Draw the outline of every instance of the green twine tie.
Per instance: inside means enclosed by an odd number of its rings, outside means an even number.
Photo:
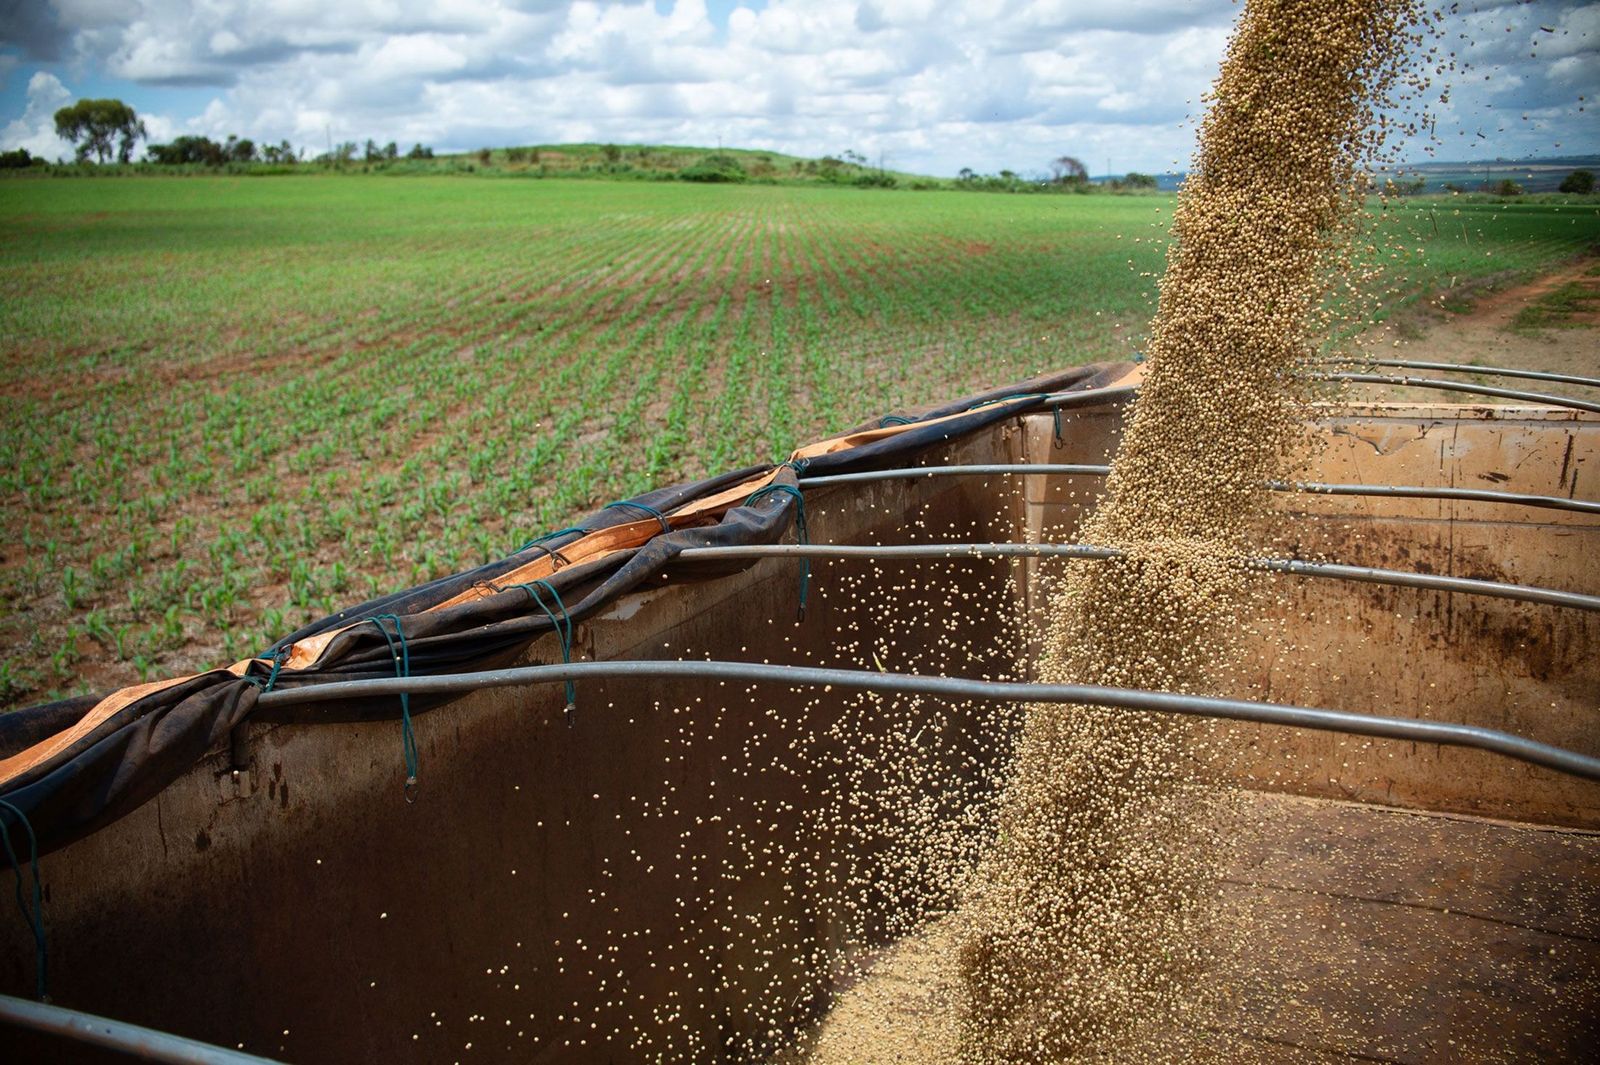
[[[530,540],[517,549],[519,553],[535,546],[540,545],[547,541],[572,533],[582,534],[588,532],[583,527],[571,526],[541,535]]]
[[[408,678],[410,674],[408,643],[404,634],[400,617],[392,613],[377,615],[368,619],[384,637],[394,664],[397,678]],[[418,784],[419,757],[411,719],[408,693],[402,691],[399,696],[402,710],[402,752],[407,775],[404,786],[406,803],[414,803]],[[384,619],[393,621],[396,635],[392,638],[383,623]]]
[[[666,515],[655,507],[640,502],[629,500],[608,503],[603,509],[629,509],[638,511],[654,518],[660,523],[663,533],[671,533],[670,523]]]
[[[563,663],[570,664],[573,638],[573,623],[558,591],[546,579],[533,582],[518,584],[513,587],[522,588],[544,612],[551,622],[558,639]],[[574,679],[568,678],[565,682],[565,691],[567,702],[565,709],[566,722],[569,728],[574,724],[576,705],[576,688]],[[540,589],[549,593],[554,605],[547,603]]]

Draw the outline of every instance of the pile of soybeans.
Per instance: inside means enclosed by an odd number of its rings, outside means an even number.
[[[1227,680],[1255,593],[1245,560],[1261,551],[1264,481],[1288,478],[1303,447],[1308,386],[1301,371],[1329,327],[1325,307],[1338,275],[1346,282],[1364,169],[1382,145],[1386,110],[1421,87],[1402,72],[1428,21],[1411,0],[1249,0],[1234,33],[1201,130],[1199,156],[1180,195],[1140,394],[1113,463],[1105,497],[1075,538],[1127,552],[1120,562],[1074,564],[1054,596],[1045,656],[1036,669],[1042,681],[1204,692]],[[958,1060],[980,1064],[1158,1056],[1158,1042],[1201,1005],[1208,958],[1225,931],[1212,920],[1226,793],[1198,767],[1217,756],[1204,750],[1204,732],[1170,718],[1097,707],[1030,707],[987,848],[960,884],[955,910],[889,958],[838,1004],[811,1054],[812,1062]],[[905,1010],[905,995],[922,996],[921,1008]]]

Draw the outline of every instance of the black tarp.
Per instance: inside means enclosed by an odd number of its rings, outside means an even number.
[[[221,669],[203,673],[132,701],[88,732],[0,786],[0,797],[28,817],[43,853],[94,831],[134,810],[192,767],[254,712],[257,693],[272,673],[271,655],[302,639],[385,614],[400,617],[413,675],[465,672],[502,666],[555,627],[552,619],[522,588],[509,588],[445,609],[430,609],[476,586],[489,585],[547,551],[558,551],[591,532],[635,521],[652,511],[671,512],[775,469],[762,465],[656,490],[595,512],[568,531],[481,567],[351,607],[288,635],[253,664],[246,679]],[[1044,393],[1085,390],[1103,385],[1117,371],[1100,365],[1083,367],[868,423],[854,432],[888,423],[905,425],[894,435],[776,469],[775,483],[794,486],[805,477],[907,465],[920,453],[1037,407]],[[800,505],[793,495],[777,492],[729,509],[717,523],[663,532],[627,553],[559,568],[546,580],[560,593],[572,621],[580,622],[626,593],[670,571],[672,561],[684,548],[777,543],[793,526]],[[272,680],[278,689],[329,681],[394,675],[393,651],[377,625],[352,625],[332,638],[312,669],[283,672]],[[0,757],[10,757],[75,725],[101,698],[72,699],[0,715]],[[396,699],[305,704],[272,716],[271,720],[328,721],[396,717]],[[693,567],[692,576],[715,576],[750,564]],[[419,713],[450,700],[412,698],[411,713]]]

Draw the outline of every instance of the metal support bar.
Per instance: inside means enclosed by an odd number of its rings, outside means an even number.
[[[1105,404],[1133,398],[1138,390],[1137,386],[1127,385],[1041,394],[1030,396],[1036,401],[1029,409],[1067,409]],[[921,416],[915,417],[894,416],[896,425],[915,425],[921,420]],[[1023,397],[1001,397],[978,404],[974,409]]]
[[[1124,554],[1118,549],[1082,544],[1001,543],[954,543],[875,545],[787,544],[752,545],[685,548],[676,557],[684,561],[705,561],[721,559],[784,557],[804,557],[830,559],[965,558],[1061,557],[1100,560],[1119,558]]]
[[[1268,487],[1277,491],[1302,491],[1315,494],[1407,498],[1431,498],[1493,503],[1600,514],[1600,501],[1480,489],[1392,485],[1368,485],[1310,482],[1268,482]]]
[[[1046,409],[1066,409],[1085,406],[1094,406],[1134,398],[1139,390],[1137,385],[1125,385],[1085,390],[1060,392],[1047,394],[1040,401],[1038,405]]]
[[[953,543],[896,545],[798,545],[786,544],[688,548],[677,556],[685,561],[744,558],[793,557],[850,559],[1059,557],[1100,560],[1124,557],[1122,550],[1083,544],[1000,543],[975,544]],[[1455,592],[1600,612],[1600,596],[1508,583],[1358,566],[1260,558],[1243,560],[1247,568],[1298,575]]]
[[[1106,476],[1111,468],[1105,465],[1039,463],[1035,464],[992,464],[909,467],[810,477],[803,476],[799,483],[802,488],[852,483],[948,476],[1020,475],[1038,474],[1061,475]]]
[[[1600,596],[1516,584],[1341,564],[1317,563],[1279,559],[1254,559],[1246,564],[1252,568],[1289,574],[1422,589],[1454,592],[1600,612]]]
[[[1446,487],[1269,481],[1264,486],[1278,492],[1302,492],[1331,495],[1445,499],[1517,505],[1600,514],[1600,501],[1578,500],[1561,497],[1489,490]],[[1020,464],[984,464],[897,468],[803,478],[800,482],[801,488],[902,479],[913,480],[933,477],[1014,475],[1105,476],[1111,471],[1108,465],[1024,463]]]
[[[1431,371],[1465,373],[1536,380],[1600,388],[1600,379],[1575,375],[1515,368],[1496,367],[1400,359],[1364,358],[1338,364],[1427,370]]]
[[[271,1059],[227,1049],[124,1022],[58,1006],[0,994],[0,1023],[57,1036],[76,1042],[107,1048],[146,1060],[187,1065],[271,1065]]]
[[[1600,414],[1600,403],[1546,394],[1464,382],[1445,381],[1437,379],[1348,372],[1310,373],[1310,379],[1425,388],[1519,400],[1543,406],[1561,407]]]
[[[260,708],[400,694],[455,694],[483,689],[610,677],[661,677],[776,684],[790,687],[837,688],[979,701],[1097,705],[1152,712],[1228,719],[1481,749],[1591,780],[1600,780],[1600,759],[1514,734],[1469,725],[1168,692],[1096,686],[1005,682],[884,672],[706,660],[679,660],[586,662],[525,667],[463,674],[332,682],[277,690],[257,697]]]
[[[1521,400],[1541,405],[1563,407],[1600,413],[1600,403],[1591,402],[1546,394],[1430,378],[1420,378],[1346,372],[1319,372],[1307,375],[1314,380],[1346,381],[1357,383],[1399,385]],[[1036,408],[1061,409],[1106,404],[1134,398],[1139,390],[1137,384],[1052,393],[1041,398]],[[1568,383],[1600,385],[1600,381],[1563,375],[1542,375],[1534,371],[1501,371],[1503,375],[1562,381]],[[1489,373],[1489,368],[1458,367],[1450,364],[1434,364],[1434,368]],[[1390,365],[1374,359],[1373,365]]]

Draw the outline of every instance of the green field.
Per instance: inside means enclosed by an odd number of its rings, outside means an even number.
[[[601,504],[662,483],[783,455],[797,443],[888,410],[1087,361],[1124,358],[1139,347],[1163,253],[1170,197],[1018,196],[786,186],[317,176],[261,178],[15,180],[0,182],[0,343],[8,379],[0,440],[6,549],[0,572],[0,706],[208,666],[254,652],[293,627],[351,602],[480,563]],[[1393,245],[1427,250],[1400,271],[1400,298],[1486,274],[1530,271],[1593,245],[1600,233],[1596,204],[1413,202],[1392,217]]]

